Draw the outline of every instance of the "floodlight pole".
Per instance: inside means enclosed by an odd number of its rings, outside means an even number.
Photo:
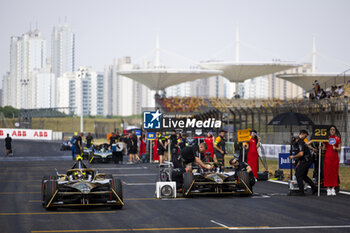
[[[85,80],[85,76],[83,79],[83,75],[85,75],[84,70],[83,68],[81,71],[80,69],[80,76],[81,92],[81,109],[80,124],[80,131],[81,133],[84,132],[83,125],[83,111],[84,107],[83,100],[83,88],[84,84],[83,81]]]
[[[319,154],[318,169],[318,198],[320,195],[320,177],[321,171],[320,173],[321,169],[321,155],[322,151],[321,147],[322,143],[320,141],[319,143]]]
[[[150,163],[154,162],[153,161],[153,140],[149,140],[150,148]]]
[[[236,33],[235,48],[235,62],[237,62],[238,64],[239,60],[239,50],[240,46],[239,33],[239,26],[237,22],[236,27]]]
[[[316,72],[316,46],[315,37],[313,37],[313,41],[312,52],[312,74],[315,74]]]

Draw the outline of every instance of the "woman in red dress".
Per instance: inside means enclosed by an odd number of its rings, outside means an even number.
[[[252,168],[252,171],[256,179],[258,176],[258,157],[259,157],[258,153],[258,149],[260,145],[260,139],[257,135],[257,131],[253,130],[251,132],[251,138],[247,145],[248,152],[247,155],[247,161],[248,165]]]
[[[146,145],[147,141],[145,135],[146,134],[142,134],[140,146],[140,155],[139,155],[141,159],[142,154],[145,154],[146,152]]]
[[[204,140],[204,142],[205,142],[207,146],[207,150],[205,151],[205,155],[206,157],[208,151],[210,154],[211,159],[214,161],[214,155],[213,140],[213,136],[211,132],[209,132],[208,131],[207,136]]]
[[[338,185],[339,158],[338,153],[341,149],[341,141],[340,137],[336,136],[337,129],[333,124],[329,129],[329,141],[325,143],[324,142],[323,150],[326,150],[324,160],[324,187],[327,187],[327,196],[334,195],[336,195],[335,187],[339,186]]]

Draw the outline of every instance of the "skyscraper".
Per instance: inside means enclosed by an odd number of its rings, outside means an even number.
[[[103,95],[104,91],[103,78],[103,74],[93,71],[91,67],[79,67],[78,71],[72,72],[68,72],[64,73],[61,77],[57,78],[57,84],[59,91],[57,95],[58,97],[58,107],[70,107],[70,110],[64,110],[65,113],[80,115],[82,111],[85,116],[92,115],[103,115]]]
[[[54,28],[52,34],[51,43],[51,55],[52,71],[56,77],[60,77],[66,72],[73,72],[75,68],[75,36],[74,34],[67,24],[59,25]]]
[[[135,105],[141,105],[140,99],[143,95],[141,93],[137,92],[142,90],[141,86],[137,87],[137,84],[132,80],[126,77],[119,75],[118,71],[125,70],[130,70],[138,68],[131,63],[131,57],[124,57],[119,59],[115,59],[113,65],[108,66],[105,68],[104,79],[104,115],[121,115],[126,116],[130,115],[135,114],[142,110],[136,110]]]
[[[33,102],[32,97],[33,89],[36,85],[33,81],[31,73],[35,70],[39,70],[45,68],[46,64],[46,40],[42,36],[39,30],[37,28],[36,30],[28,32],[18,37],[15,36],[11,37],[10,52],[10,73],[4,78],[8,79],[3,83],[7,85],[4,88],[4,105],[10,105],[16,108],[31,108]]]

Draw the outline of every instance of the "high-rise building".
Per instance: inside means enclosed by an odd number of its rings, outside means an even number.
[[[192,89],[191,88],[193,84],[193,80],[192,82],[186,82],[176,85],[166,88],[165,91],[167,97],[173,97],[177,96],[186,97],[194,96],[194,93]]]
[[[32,92],[35,85],[32,73],[35,70],[40,70],[46,67],[46,40],[42,36],[39,30],[37,28],[36,30],[28,32],[18,37],[11,37],[10,52],[10,74],[5,76],[4,85],[5,83],[3,96],[5,96],[3,104],[6,105],[10,105],[16,108],[29,108],[33,107],[33,101]]]
[[[269,97],[268,88],[269,85],[268,80],[266,77],[257,77],[245,81],[243,84],[244,89],[244,93],[243,97],[246,99],[266,99]]]
[[[67,24],[62,25],[54,26],[51,40],[51,57],[52,71],[57,77],[61,77],[65,72],[73,72],[75,68],[75,35]]]
[[[103,107],[103,95],[104,91],[103,78],[103,74],[93,71],[91,67],[80,67],[77,71],[73,72],[69,72],[63,73],[62,77],[57,78],[58,94],[58,107],[67,107],[71,108],[64,111],[66,113],[79,115],[83,112],[84,116],[93,115],[102,115],[104,111]]]
[[[312,66],[310,63],[306,63],[299,67],[294,68],[289,70],[278,73],[265,76],[268,80],[268,98],[286,99],[295,98],[302,98],[305,93],[305,91],[308,91],[297,85],[285,80],[275,77],[279,74],[301,73],[311,73]]]
[[[31,74],[34,86],[32,88],[32,93],[27,97],[31,99],[31,104],[30,108],[52,108],[56,107],[56,79],[54,74],[47,71],[43,69],[44,70],[34,70]]]
[[[112,65],[106,67],[104,75],[104,115],[116,116],[117,115],[127,116],[141,113],[141,108],[144,107],[155,106],[150,103],[152,98],[150,98],[150,92],[148,88],[141,84],[135,81],[124,76],[119,75],[118,71],[127,70],[138,69],[139,67],[131,63],[131,57],[124,57],[119,59],[115,59]]]

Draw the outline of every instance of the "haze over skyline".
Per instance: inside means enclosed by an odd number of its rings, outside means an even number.
[[[79,0],[72,1],[66,0],[59,1],[31,0],[0,1],[0,8],[4,10],[0,16],[0,26],[2,30],[0,40],[0,74],[2,78],[5,73],[9,71],[9,60],[10,36],[21,36],[30,29],[30,23],[33,30],[36,24],[47,41],[48,55],[51,54],[51,34],[54,26],[66,21],[76,36],[76,68],[83,65],[88,65],[97,71],[103,71],[105,65],[110,65],[115,57],[131,56],[132,62],[141,65],[146,60],[153,60],[156,33],[160,34],[160,47],[190,59],[190,60],[163,53],[161,55],[161,62],[166,66],[186,68],[198,62],[214,58],[222,60],[234,60],[235,56],[234,46],[228,47],[216,57],[212,56],[235,41],[235,26],[239,23],[241,44],[240,55],[240,61],[269,61],[276,58],[286,61],[311,62],[312,39],[315,35],[317,51],[323,56],[317,56],[317,67],[319,72],[341,72],[350,68],[350,54],[349,35],[350,17],[347,11],[350,7],[350,2],[345,0],[327,1],[323,0],[301,1],[280,1],[276,0],[262,1],[232,1],[228,0],[214,1],[197,0],[193,1],[166,1],[156,0],[140,1],[136,0],[126,1],[105,0],[101,1]],[[337,62],[331,59],[326,59],[326,55],[330,58],[335,58],[343,62]],[[260,49],[254,49],[244,44],[251,45]]]

